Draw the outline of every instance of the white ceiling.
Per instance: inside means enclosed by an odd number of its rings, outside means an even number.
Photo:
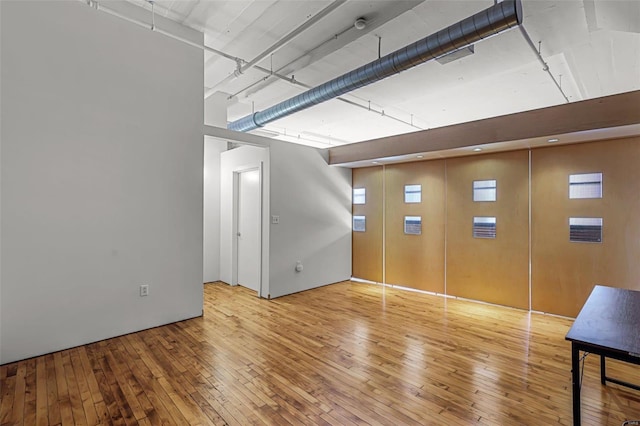
[[[248,63],[331,4],[335,9],[257,63],[263,70],[252,68],[235,77],[237,62],[213,53],[205,52],[205,93],[221,92],[232,95],[227,108],[228,121],[233,121],[306,91],[305,87],[267,74],[271,69],[308,87],[321,84],[378,58],[378,45],[383,56],[493,5],[493,0],[351,0],[335,2],[327,0],[155,0],[154,12],[205,33],[205,45]],[[327,147],[561,104],[566,101],[518,29],[512,29],[476,44],[474,54],[444,65],[431,61],[343,96],[348,102],[333,100],[271,123],[255,133],[320,147]],[[571,102],[640,89],[640,0],[523,0],[523,26],[549,66],[552,73]],[[365,17],[369,23],[365,29],[357,30],[353,24],[358,17]],[[149,10],[151,5],[145,0],[128,0]]]

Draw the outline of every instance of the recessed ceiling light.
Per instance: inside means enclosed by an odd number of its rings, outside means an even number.
[[[548,138],[548,143],[552,143],[557,142],[560,140],[557,138],[550,138],[549,140]]]
[[[425,157],[422,155],[418,155],[417,158],[421,159],[421,158]]]
[[[372,164],[377,164],[380,162],[377,161],[373,161]]]
[[[482,151],[482,148],[474,148],[473,150],[474,152],[478,152]]]

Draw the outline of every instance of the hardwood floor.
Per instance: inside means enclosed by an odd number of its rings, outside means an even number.
[[[0,367],[0,425],[113,424],[117,425],[282,424],[357,425],[361,424],[518,425],[571,424],[570,344],[563,339],[572,322],[567,319],[366,284],[345,282],[269,301],[257,299],[252,291],[222,284],[205,285],[205,316]],[[584,425],[619,425],[626,419],[640,419],[640,392],[612,385],[600,386],[598,358],[592,355],[585,362],[582,405]],[[609,375],[640,383],[638,368],[610,361]]]

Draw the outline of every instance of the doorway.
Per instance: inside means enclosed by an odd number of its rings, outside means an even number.
[[[255,291],[260,295],[261,291],[261,247],[262,243],[261,234],[261,175],[259,168],[238,172],[237,198],[237,206],[236,210],[237,218],[237,284]]]

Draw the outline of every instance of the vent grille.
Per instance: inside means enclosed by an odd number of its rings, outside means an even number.
[[[404,233],[410,235],[421,235],[421,216],[404,216]]]
[[[602,241],[603,218],[569,218],[570,238],[570,242],[584,242],[601,243]]]
[[[365,232],[366,230],[366,217],[364,216],[353,216],[353,231],[356,232]]]
[[[496,239],[496,217],[473,217],[473,238]]]

